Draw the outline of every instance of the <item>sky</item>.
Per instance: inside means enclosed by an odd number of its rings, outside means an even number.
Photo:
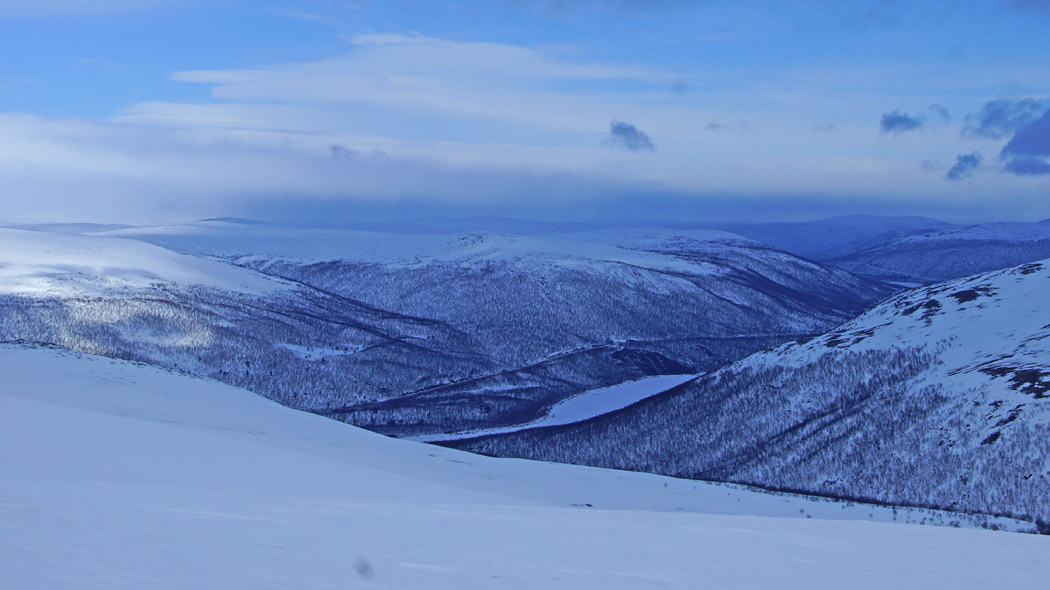
[[[221,216],[346,219],[490,215],[569,221],[651,219],[702,221],[795,220],[854,213],[927,215],[951,221],[1050,219],[1050,0],[897,1],[891,0],[488,0],[35,0],[0,0],[0,219],[10,221],[164,222]]]

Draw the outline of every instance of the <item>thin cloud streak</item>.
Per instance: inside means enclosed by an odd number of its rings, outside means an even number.
[[[251,216],[258,210],[293,211],[321,203],[338,211],[364,207],[405,212],[399,204],[410,200],[419,211],[458,210],[531,217],[542,213],[626,217],[644,205],[657,218],[685,210],[700,216],[717,202],[720,217],[738,219],[753,216],[758,203],[784,202],[794,211],[884,210],[895,202],[931,213],[957,210],[960,197],[976,198],[988,189],[980,180],[992,176],[1016,198],[1020,212],[1025,202],[1042,203],[1046,196],[1039,185],[1006,175],[985,175],[963,185],[943,186],[909,161],[786,158],[755,161],[638,158],[633,152],[594,149],[587,151],[490,145],[410,144],[389,140],[377,151],[375,140],[350,136],[219,129],[185,129],[0,114],[0,170],[9,198],[4,212],[8,220],[57,220],[56,215],[71,219],[138,222],[230,215]],[[654,195],[666,195],[666,207],[655,209],[648,205]],[[1001,208],[998,203],[977,204],[993,212]],[[811,170],[823,173],[815,182]]]

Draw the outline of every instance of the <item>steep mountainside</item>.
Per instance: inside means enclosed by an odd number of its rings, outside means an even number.
[[[951,229],[932,233],[904,237],[847,255],[825,259],[825,262],[861,275],[881,280],[920,283],[931,283],[1040,260],[1050,256],[1050,220],[1037,223],[998,223]]]
[[[826,335],[756,354],[683,387],[582,424],[448,443],[471,451],[654,472],[685,477],[730,481],[844,497],[1012,516],[1045,523],[1050,520],[1050,313],[1046,305],[1050,263],[1043,261],[901,293]]]

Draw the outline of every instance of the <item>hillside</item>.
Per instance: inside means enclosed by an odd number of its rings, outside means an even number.
[[[317,409],[379,399],[408,390],[439,384],[460,376],[492,370],[496,364],[470,351],[478,349],[471,337],[440,322],[393,313],[353,300],[221,262],[177,253],[142,242],[111,237],[82,236],[1,229],[0,244],[0,340],[23,340],[54,343],[76,350],[175,368],[241,386],[290,406]]]
[[[940,231],[908,236],[877,244],[850,254],[826,258],[823,262],[878,280],[927,284],[1041,260],[1050,256],[1050,220],[1036,223],[995,223],[948,229]]]
[[[1050,316],[1044,304],[1050,268],[1044,261],[904,292],[823,336],[753,355],[677,390],[582,424],[446,443],[477,452],[654,472],[684,477],[730,481],[832,496],[1014,516],[1044,523],[1050,519],[1050,395]]]

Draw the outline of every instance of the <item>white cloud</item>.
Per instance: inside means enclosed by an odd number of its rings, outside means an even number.
[[[644,207],[650,217],[674,217],[664,205],[690,205],[694,214],[718,206],[720,215],[745,217],[772,198],[799,211],[887,210],[896,204],[903,210],[919,208],[928,213],[965,210],[997,215],[1003,205],[979,197],[993,193],[1010,194],[1017,216],[1041,210],[1046,183],[994,174],[980,175],[965,186],[950,185],[907,159],[893,160],[865,157],[799,157],[791,155],[748,161],[732,155],[719,159],[639,158],[627,152],[502,145],[416,143],[356,135],[136,125],[6,114],[0,116],[0,172],[5,189],[0,202],[5,220],[78,220],[150,222],[224,215],[252,215],[263,207],[301,211],[299,204],[359,203],[398,208],[405,198],[438,211],[446,205],[489,214],[509,211],[526,216],[543,214],[613,216]]]
[[[134,104],[122,110],[113,120],[149,124],[235,127],[380,136],[415,142],[449,142],[599,148],[611,120],[625,121],[648,134],[659,148],[659,158],[721,159],[732,152],[748,158],[777,158],[786,153],[813,158],[868,153],[880,139],[877,132],[878,116],[902,100],[894,87],[931,88],[927,97],[916,91],[910,99],[922,107],[944,99],[936,93],[961,75],[916,67],[849,69],[840,68],[753,71],[721,70],[682,72],[644,65],[596,63],[568,51],[493,43],[454,42],[416,35],[370,34],[350,37],[351,47],[345,56],[315,61],[223,70],[190,70],[171,74],[175,81],[211,85],[215,100],[209,104],[181,104],[157,101]],[[951,133],[925,135],[924,144],[910,147],[920,160],[951,156],[958,148]],[[732,122],[748,133],[716,134],[703,132],[713,121]],[[817,138],[809,131],[815,123],[835,122],[837,132]],[[689,93],[674,92],[675,85],[685,78],[691,83]],[[967,91],[985,81],[966,79]]]
[[[576,133],[602,133],[610,117],[629,118],[632,110],[642,110],[632,97],[643,94],[667,95],[665,101],[674,102],[669,88],[679,75],[653,67],[592,63],[534,49],[507,44],[453,42],[419,36],[373,34],[351,36],[352,51],[342,57],[302,63],[280,64],[245,69],[184,71],[173,74],[172,80],[213,85],[213,97],[231,104],[273,103],[340,111],[350,126],[349,114],[368,121],[392,113],[406,113],[438,119],[454,118],[469,119],[478,130],[486,125],[500,132],[511,128]],[[151,102],[131,106],[127,112],[141,122],[155,114],[159,122],[172,123],[171,110],[155,111]],[[630,92],[614,92],[593,88],[594,84],[631,86]],[[411,130],[404,126],[387,135],[410,135]],[[275,127],[288,128],[289,122],[278,119],[273,121]]]
[[[105,219],[166,212],[202,216],[242,213],[254,203],[309,198],[379,202],[411,197],[437,202],[525,206],[600,202],[609,195],[683,194],[701,200],[718,196],[741,214],[755,210],[753,199],[775,198],[844,207],[854,203],[904,203],[930,213],[964,207],[994,211],[1004,204],[977,201],[984,194],[1009,194],[1020,212],[1045,196],[1046,179],[1017,179],[993,173],[979,175],[962,187],[922,168],[919,163],[977,149],[963,144],[953,128],[931,129],[926,133],[891,138],[877,132],[878,115],[896,104],[885,92],[904,76],[937,86],[944,80],[919,69],[852,72],[812,70],[788,72],[672,72],[648,66],[594,63],[565,52],[501,44],[451,42],[416,35],[356,35],[347,56],[317,61],[227,70],[193,70],[172,74],[176,81],[213,85],[214,101],[198,105],[156,101],[132,104],[106,123],[0,114],[0,175],[9,191],[8,215],[88,214]],[[641,155],[602,147],[612,120],[625,121],[650,136],[658,151]],[[712,133],[703,131],[713,121],[742,121],[748,133]],[[361,154],[384,153],[386,157],[333,158],[332,145]],[[695,83],[687,94],[671,91],[674,81],[685,76]],[[835,132],[813,134],[812,124],[832,120]],[[925,108],[939,97],[916,95],[910,99]]]
[[[563,197],[579,192],[584,185],[609,187],[609,179],[588,179],[586,173],[544,164],[543,158],[491,158],[468,146],[466,150],[444,150],[444,158],[433,157],[440,146],[414,146],[385,141],[391,152],[375,150],[376,140],[346,136],[203,128],[193,129],[106,123],[77,119],[48,119],[27,115],[0,114],[0,177],[4,177],[3,214],[7,221],[38,220],[150,221],[247,212],[263,201],[286,202],[304,198],[311,200],[374,201],[420,198],[447,203],[478,203],[488,200],[512,201],[541,193]]]

